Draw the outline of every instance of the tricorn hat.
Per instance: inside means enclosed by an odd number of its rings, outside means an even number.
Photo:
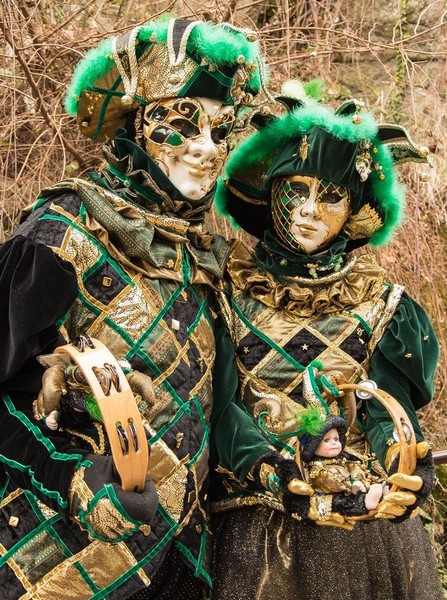
[[[77,65],[65,101],[65,108],[70,115],[76,116],[81,133],[96,141],[113,138],[117,129],[124,126],[127,116],[140,106],[162,98],[179,97],[206,97],[235,105],[250,104],[263,85],[263,61],[260,56],[256,33],[252,30],[239,28],[227,23],[216,24],[182,19],[152,21],[145,26],[137,27],[120,37],[107,38],[96,48],[91,49]]]
[[[280,100],[287,108],[287,113],[277,117],[269,116],[257,120],[258,130],[237,147],[227,164],[224,176],[220,179],[215,201],[219,212],[230,218],[235,224],[261,240],[270,223],[270,201],[272,184],[275,179],[295,175],[310,176],[328,180],[351,190],[351,213],[342,231],[348,239],[347,249],[351,250],[368,242],[377,245],[385,243],[402,218],[405,190],[398,181],[395,166],[410,161],[430,164],[429,152],[427,148],[416,145],[402,126],[389,124],[377,124],[372,114],[363,110],[363,103],[356,100],[346,101],[336,110],[310,99],[304,101],[282,96]]]

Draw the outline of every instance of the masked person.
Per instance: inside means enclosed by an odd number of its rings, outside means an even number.
[[[2,437],[0,442],[1,500],[1,564],[2,598],[188,598],[202,598],[211,581],[207,568],[207,527],[206,514],[210,416],[213,402],[211,378],[220,334],[212,299],[223,272],[228,249],[224,240],[205,231],[202,223],[214,197],[216,179],[228,154],[229,140],[239,108],[252,100],[262,87],[259,52],[254,33],[228,25],[174,20],[148,23],[119,38],[108,39],[87,54],[77,67],[65,103],[69,113],[76,116],[81,131],[95,141],[104,141],[105,169],[89,173],[87,178],[64,181],[44,191],[10,239],[0,249],[1,348],[4,359],[0,368]],[[119,362],[135,394],[151,449],[149,476],[144,491],[123,491],[115,471],[103,423],[88,403],[89,387],[74,371],[55,363],[45,370],[36,357],[51,356],[55,347],[73,342],[81,349],[91,345],[95,339],[103,342]],[[243,430],[249,448],[233,467],[243,483],[254,462],[270,448],[254,428],[240,409],[229,407],[225,428]]]
[[[212,485],[214,545],[215,600],[242,600],[362,598],[442,599],[432,550],[419,517],[413,518],[434,484],[433,458],[419,426],[416,410],[431,401],[438,348],[435,334],[423,309],[398,285],[389,284],[373,253],[355,254],[351,251],[366,244],[384,244],[401,219],[405,191],[396,178],[396,165],[408,161],[428,163],[428,151],[414,144],[400,126],[378,125],[357,101],[348,101],[336,111],[310,100],[304,102],[283,96],[280,101],[291,109],[279,117],[252,117],[260,129],[238,146],[227,166],[216,197],[222,213],[259,240],[253,251],[240,241],[234,241],[227,268],[228,289],[221,301],[233,341],[239,378],[239,399],[271,444],[285,456],[295,456],[297,437],[303,436],[303,410],[320,409],[320,423],[342,413],[350,424],[345,451],[359,460],[359,469],[368,468],[380,484],[393,472],[402,487],[385,495],[374,512],[367,511],[368,520],[354,519],[356,508],[364,507],[365,493],[349,494],[344,508],[334,493],[306,493],[292,497],[283,487],[284,512],[277,493],[252,491],[224,473]],[[400,447],[395,438],[393,417],[376,398],[355,397],[341,406],[341,382],[356,384],[368,380],[397,399],[414,428],[417,442],[416,468],[413,474],[397,473]],[[311,520],[314,514],[321,515],[320,526]]]

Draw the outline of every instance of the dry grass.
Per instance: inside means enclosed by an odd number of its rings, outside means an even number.
[[[0,242],[8,236],[21,209],[32,201],[41,188],[66,176],[79,175],[101,162],[100,148],[79,136],[72,120],[63,113],[62,100],[74,65],[84,52],[105,36],[119,32],[169,10],[180,16],[212,17],[258,28],[270,66],[271,90],[276,93],[285,78],[298,77],[306,80],[318,75],[326,81],[329,100],[336,103],[350,96],[362,97],[379,118],[384,115],[409,127],[416,140],[429,146],[434,153],[436,164],[429,183],[421,184],[414,168],[403,169],[403,178],[408,186],[407,220],[394,244],[379,253],[383,265],[389,269],[390,280],[404,283],[410,293],[426,307],[437,331],[442,349],[435,399],[421,417],[429,438],[437,447],[447,447],[446,358],[447,326],[444,314],[447,301],[446,260],[447,219],[446,211],[447,181],[446,140],[447,38],[447,13],[444,0],[258,0],[207,1],[185,0],[138,2],[131,0],[82,0],[72,4],[47,0],[4,0],[1,7],[0,152],[2,178],[0,188]],[[432,506],[434,542],[440,554],[447,540],[438,508],[445,490],[443,486],[439,501]],[[211,225],[225,235],[233,235],[226,223],[212,214]]]

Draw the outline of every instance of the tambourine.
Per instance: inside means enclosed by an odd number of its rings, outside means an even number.
[[[397,472],[408,475],[412,475],[415,471],[417,459],[416,448],[416,440],[414,430],[411,422],[407,414],[398,401],[384,390],[378,389],[374,382],[367,380],[359,384],[349,383],[343,383],[337,384],[337,389],[341,391],[355,391],[358,397],[366,401],[373,397],[385,408],[391,417],[394,425],[393,437],[395,441],[399,446],[399,459]],[[365,520],[373,517],[378,512],[378,508],[369,511],[367,514],[348,518],[352,521]],[[298,467],[302,470],[302,465],[300,443],[298,438],[296,446],[296,460]],[[390,492],[394,492],[400,489],[398,485],[392,484],[390,488]]]
[[[128,491],[143,491],[147,475],[149,456],[149,448],[145,431],[135,399],[126,377],[115,358],[105,345],[97,339],[81,336],[78,342],[57,347],[54,353],[61,353],[66,354],[74,361],[81,371],[86,382],[90,387],[100,410],[106,432],[108,437],[115,466],[120,477],[123,490]]]

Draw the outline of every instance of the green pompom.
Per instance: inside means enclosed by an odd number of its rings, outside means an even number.
[[[304,410],[296,416],[299,429],[302,434],[307,434],[313,436],[317,436],[321,431],[323,427],[325,422],[322,416],[321,410],[315,407]]]
[[[96,421],[103,422],[102,415],[96,400],[93,393],[89,393],[85,399],[85,408],[92,418]]]
[[[310,81],[303,84],[304,89],[307,97],[317,101],[321,101],[324,96],[325,82],[319,78],[315,78]]]

